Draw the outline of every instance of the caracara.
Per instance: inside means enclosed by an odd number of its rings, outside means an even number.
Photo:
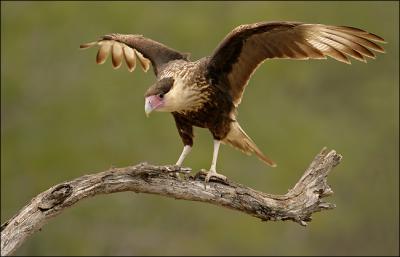
[[[151,64],[157,80],[145,93],[145,111],[148,116],[153,111],[170,112],[173,116],[184,147],[176,165],[181,165],[193,146],[193,126],[207,128],[212,134],[214,141],[214,149],[211,167],[206,177],[206,183],[212,177],[227,179],[224,175],[217,173],[216,166],[219,148],[221,142],[228,144],[249,155],[254,154],[267,165],[274,167],[276,164],[262,152],[240,126],[237,120],[236,111],[242,99],[245,88],[252,74],[264,60],[277,58],[302,60],[315,59],[325,59],[329,56],[341,62],[350,63],[349,56],[366,63],[366,57],[375,58],[373,51],[384,53],[384,49],[374,42],[385,43],[383,38],[360,29],[346,26],[335,26],[283,21],[285,22],[262,22],[239,26],[232,30],[222,41],[211,55],[195,61],[190,61],[188,55],[175,50],[155,41],[139,35],[112,34],[103,36],[97,41],[81,45],[80,48],[87,48],[95,45],[99,47],[96,60],[98,64],[104,63],[111,52],[112,64],[115,69],[119,68],[124,58],[129,71],[134,71],[137,59],[144,71],[148,70]]]

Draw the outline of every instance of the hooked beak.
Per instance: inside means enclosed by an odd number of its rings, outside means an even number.
[[[149,117],[150,114],[153,110],[153,106],[152,108],[151,103],[146,97],[145,104],[145,111],[146,117]]]
[[[146,99],[145,100],[145,112],[147,117],[149,117],[150,113],[157,108],[163,103],[159,97],[155,95],[144,98]]]

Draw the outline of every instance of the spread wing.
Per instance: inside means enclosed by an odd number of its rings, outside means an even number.
[[[188,56],[185,54],[181,53],[153,40],[146,38],[140,35],[109,34],[102,37],[97,41],[80,45],[81,49],[89,48],[95,46],[99,46],[96,61],[99,64],[103,64],[111,52],[112,64],[114,69],[118,69],[122,64],[124,58],[128,68],[132,73],[136,66],[136,60],[138,60],[141,66],[146,73],[149,68],[151,63],[153,67],[154,73],[157,75],[162,65],[172,60],[183,59],[187,60]]]
[[[260,23],[242,25],[231,31],[219,45],[211,56],[207,69],[209,78],[210,78],[230,92],[235,106],[239,105],[245,88],[251,75],[262,62],[266,59],[280,58],[304,60],[311,59],[326,59],[328,56],[345,63],[350,63],[349,56],[360,61],[366,62],[366,57],[375,58],[375,54],[371,50],[379,52],[384,52],[383,48],[373,41],[385,43],[384,39],[378,36],[356,28],[341,26],[333,26],[318,24],[308,24],[297,22],[262,22]]]

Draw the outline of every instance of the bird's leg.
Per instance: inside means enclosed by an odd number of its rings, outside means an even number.
[[[177,166],[181,166],[184,160],[191,150],[191,149],[193,145],[193,128],[191,124],[189,123],[177,113],[173,113],[173,116],[180,136],[183,142],[184,146],[183,150],[177,162],[176,163]],[[179,174],[177,177],[179,178]]]
[[[176,165],[181,167],[182,164],[184,160],[191,150],[192,147],[189,145],[185,145],[181,154],[177,162],[176,161]],[[177,172],[176,171],[175,176],[179,178],[179,173]]]
[[[207,183],[211,177],[215,177],[219,178],[223,180],[226,180],[226,176],[223,175],[216,172],[216,166],[218,155],[220,143],[220,140],[214,140],[214,146],[213,157],[211,167],[209,171],[206,176],[205,181]]]
[[[176,161],[176,165],[181,166],[184,160],[191,150],[191,146],[187,145],[185,145],[181,154],[177,162]]]

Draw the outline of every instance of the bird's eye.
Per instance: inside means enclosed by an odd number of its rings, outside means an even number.
[[[162,94],[161,92],[158,96],[160,96],[158,97],[162,99],[164,96],[163,92]]]

